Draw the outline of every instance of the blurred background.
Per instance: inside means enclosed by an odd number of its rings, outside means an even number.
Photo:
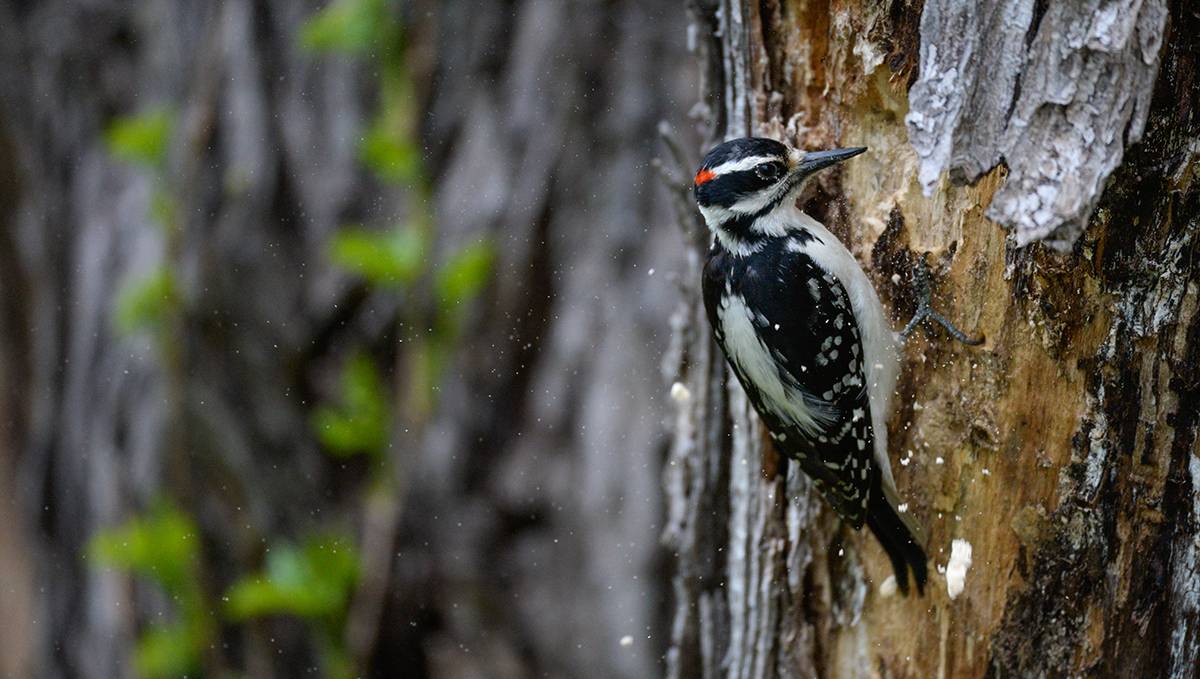
[[[0,4],[0,647],[0,674],[6,677],[641,677],[659,675],[666,644],[669,557],[660,546],[668,381],[661,368],[679,295],[682,237],[654,168],[657,123],[666,119],[696,148],[687,117],[698,96],[684,7],[674,0],[222,0],[3,0]]]

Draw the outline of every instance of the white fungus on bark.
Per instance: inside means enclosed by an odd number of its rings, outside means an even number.
[[[895,576],[893,575],[888,575],[881,584],[879,590],[881,597],[888,598],[894,596],[896,593],[898,588]]]
[[[953,539],[950,559],[947,565],[945,574],[947,585],[947,592],[950,599],[955,599],[964,590],[966,574],[972,563],[972,545],[965,539]]]

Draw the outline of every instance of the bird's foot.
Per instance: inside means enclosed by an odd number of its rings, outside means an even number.
[[[929,270],[925,255],[923,253],[918,259],[913,274],[917,308],[913,317],[900,333],[902,339],[907,340],[916,327],[926,321],[932,321],[943,328],[956,340],[966,345],[975,346],[982,344],[983,338],[973,339],[960,330],[950,321],[932,307],[932,293]]]

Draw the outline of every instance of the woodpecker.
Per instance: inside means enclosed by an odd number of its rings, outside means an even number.
[[[827,228],[795,206],[801,183],[817,171],[865,152],[865,146],[807,153],[767,138],[740,138],[720,144],[707,154],[694,178],[693,195],[714,238],[704,269],[702,291],[710,327],[730,366],[780,452],[796,462],[842,519],[858,530],[866,523],[888,554],[900,590],[907,594],[909,570],[922,594],[927,580],[927,555],[897,508],[897,495],[887,451],[886,421],[899,370],[897,334],[892,330],[873,284],[848,250]],[[923,301],[919,313],[952,327]]]

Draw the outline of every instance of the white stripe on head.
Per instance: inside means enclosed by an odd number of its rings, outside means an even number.
[[[764,188],[732,204],[727,210],[736,215],[748,215],[755,214],[761,211],[772,203],[778,200],[792,188],[786,176],[781,178],[774,186]]]
[[[776,204],[772,211],[776,211],[781,207],[786,207],[792,205],[801,185],[789,175],[782,178],[774,185],[763,189],[738,201],[727,208],[728,212],[734,215],[741,216],[756,214],[761,212],[773,203]],[[772,230],[761,216],[752,226],[754,230],[769,234]]]
[[[770,204],[785,197],[786,192],[799,187],[794,185],[789,188],[789,183],[781,178],[780,182],[773,186],[759,191],[729,206],[728,211],[736,215],[745,215],[758,213]],[[747,167],[728,170],[735,171],[748,169],[755,166],[759,163],[771,160],[780,160],[780,157],[766,156],[756,156],[725,164],[719,167],[730,167],[743,163],[755,162]],[[790,147],[787,152],[792,167],[797,166],[806,153]],[[721,175],[716,170],[712,170],[714,174]]]
[[[708,168],[715,176],[719,176],[730,173],[748,170],[753,168],[762,163],[772,161],[780,160],[779,156],[752,156],[749,157],[727,162],[712,168]]]

